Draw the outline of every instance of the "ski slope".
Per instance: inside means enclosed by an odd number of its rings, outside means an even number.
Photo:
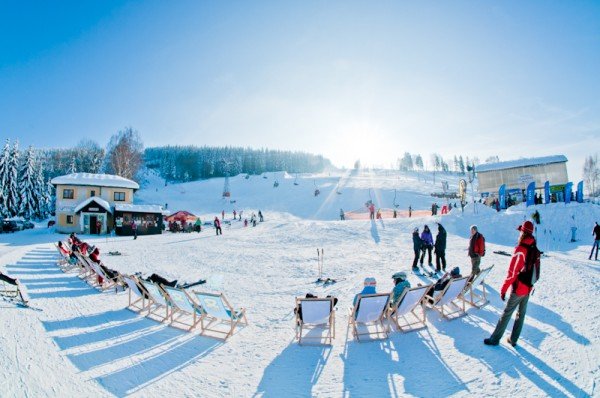
[[[449,215],[418,218],[338,221],[339,209],[360,209],[369,198],[379,207],[393,207],[394,189],[400,208],[428,209],[436,199],[428,194],[439,190],[439,175],[434,187],[432,176],[376,173],[353,176],[300,176],[294,186],[295,176],[277,175],[231,178],[232,202],[220,198],[224,179],[168,185],[151,175],[136,196],[138,203],[168,203],[170,211],[187,210],[210,220],[224,209],[228,220],[234,207],[248,215],[261,208],[266,222],[245,229],[239,220],[224,226],[222,237],[209,228],[200,233],[129,237],[83,237],[100,248],[105,264],[124,273],[156,273],[183,281],[209,279],[203,290],[222,292],[235,307],[246,306],[249,325],[240,329],[226,342],[187,333],[126,311],[127,293],[99,292],[56,267],[56,251],[50,243],[64,237],[44,228],[0,235],[0,269],[22,280],[37,311],[0,302],[0,375],[1,397],[116,396],[152,397],[167,396],[235,397],[494,396],[599,396],[600,312],[592,299],[598,295],[600,262],[588,261],[593,224],[600,219],[600,206],[588,204],[518,206],[500,213],[480,205],[453,210]],[[495,265],[489,279],[490,303],[482,309],[468,308],[467,316],[448,322],[428,309],[428,329],[407,334],[393,332],[388,340],[356,343],[347,330],[348,308],[366,276],[376,277],[378,292],[391,291],[393,272],[409,271],[412,260],[411,229],[428,224],[435,236],[435,222],[440,222],[448,229],[447,261],[467,275],[471,266],[467,254],[469,226],[476,223],[486,238],[487,250],[481,267]],[[485,347],[481,341],[491,333],[504,306],[497,294],[510,259],[492,252],[511,251],[519,234],[514,228],[532,214],[538,208],[542,222],[537,231],[540,248],[545,251],[542,276],[531,299],[519,347],[513,349],[504,341],[497,347]],[[332,346],[300,347],[294,342],[293,298],[309,292],[322,296],[332,294],[339,298],[336,314],[336,338]],[[316,247],[325,249],[324,274],[342,281],[327,287],[314,285],[317,274]],[[410,274],[410,284],[430,283],[430,279]],[[577,228],[577,242],[571,242],[571,227]],[[446,176],[452,187],[457,185],[457,177]],[[107,256],[108,251],[121,251],[122,256]],[[313,195],[315,185],[322,191],[318,198]]]

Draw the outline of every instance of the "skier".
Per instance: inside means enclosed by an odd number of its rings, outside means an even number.
[[[423,243],[419,235],[419,232],[418,227],[415,227],[412,234],[414,257],[412,268],[413,272],[414,272],[418,271],[417,262],[418,264],[421,248],[423,244]]]
[[[221,220],[224,220],[225,212],[223,209],[221,215],[222,215]]]
[[[200,233],[201,231],[201,224],[202,226],[201,219],[199,218],[197,218],[195,222],[195,229],[197,233]]]
[[[393,211],[393,218],[397,218],[397,211],[395,208]]]
[[[216,215],[213,223],[216,231],[216,235],[222,235],[221,223],[218,218]]]
[[[235,221],[236,217],[236,213],[237,215],[235,208],[233,211],[233,218]]]
[[[377,211],[376,218],[377,219],[382,219],[382,213],[380,207]]]
[[[594,253],[594,249],[596,250],[595,259],[596,260],[598,260],[598,251],[600,243],[600,226],[597,221],[591,234],[595,235],[595,238],[590,255],[588,259],[591,260],[592,258],[592,254]]]
[[[131,222],[131,228],[134,235],[134,240],[138,239],[137,238],[137,225],[135,221],[133,219]]]
[[[537,210],[532,214],[532,218],[535,222],[535,223],[539,225],[541,221],[540,218],[540,214],[538,210]]]
[[[434,245],[435,249],[436,265],[436,270],[439,274],[443,270],[445,273],[446,269],[446,261],[445,257],[446,243],[447,234],[445,229],[442,225],[438,223],[438,232],[436,236],[435,244]]]
[[[526,221],[516,229],[521,232],[517,246],[511,259],[507,276],[500,290],[500,298],[505,301],[508,288],[512,287],[511,293],[503,313],[497,324],[495,330],[489,338],[484,339],[484,344],[489,345],[498,345],[501,338],[507,327],[513,312],[518,308],[516,319],[514,323],[511,335],[507,340],[513,347],[516,346],[523,326],[529,297],[533,287],[526,284],[519,279],[519,275],[525,267],[525,262],[528,251],[535,249],[530,247],[536,243],[535,239],[533,235],[534,229],[534,224],[530,221]]]
[[[408,211],[409,217],[409,219],[412,215],[412,207],[409,205]]]
[[[373,203],[372,202],[369,206],[370,218],[372,220],[376,219],[375,218],[375,207]]]
[[[432,258],[433,238],[429,226],[425,225],[420,237],[423,243],[422,249],[422,253],[420,259],[420,265],[423,266],[423,264],[426,252],[428,253],[428,265],[432,267]]]
[[[394,287],[392,293],[392,297],[390,303],[391,307],[395,306],[405,289],[410,289],[411,286],[409,280],[408,282],[406,273],[401,271],[396,273],[391,276],[394,282]]]
[[[263,215],[260,209],[258,212],[259,222],[263,222],[264,220]]]
[[[485,255],[485,241],[483,235],[478,232],[478,228],[475,224],[470,227],[471,236],[468,251],[468,255],[471,259],[472,270],[471,271],[471,278],[473,278],[480,273],[480,269],[481,257]]]
[[[341,221],[345,220],[345,215],[343,209],[340,209],[340,220],[343,220]]]
[[[243,210],[240,210],[239,215],[239,221],[243,220],[242,219],[242,216]]]
[[[248,220],[246,219],[244,219],[244,227],[247,227],[248,225]]]

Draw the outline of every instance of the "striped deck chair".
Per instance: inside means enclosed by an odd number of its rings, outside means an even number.
[[[59,255],[57,263],[60,268],[65,272],[78,266],[75,264],[71,264],[70,261],[70,256],[62,251],[57,243],[54,243],[54,245],[57,250]]]
[[[98,285],[97,280],[97,274],[89,264],[85,256],[75,250],[74,254],[78,260],[78,265],[81,267],[78,276],[94,287]]]
[[[388,338],[388,329],[383,323],[385,317],[386,317],[390,299],[390,292],[383,294],[373,294],[359,295],[355,306],[350,309],[349,324],[352,328],[354,338],[360,342],[360,336],[370,336],[375,335],[378,339],[381,335],[384,339]],[[368,331],[359,334],[358,327],[359,325],[364,325]],[[375,326],[375,331],[371,331],[367,328],[372,325]]]
[[[493,265],[483,270],[467,285],[467,289],[469,292],[469,298],[468,303],[477,308],[480,308],[486,305],[489,301],[487,297],[485,285],[485,279],[489,274],[494,266]],[[482,293],[481,295],[475,291],[481,285]]]
[[[388,313],[388,318],[394,323],[398,330],[405,332],[415,331],[427,327],[424,300],[426,293],[433,285],[432,284],[424,286],[418,286],[414,288],[405,289],[395,305],[389,308]]]
[[[248,325],[245,313],[245,308],[241,308],[236,310],[231,306],[222,293],[217,294],[193,291],[194,294],[204,314],[200,319],[202,330],[201,334],[211,333],[213,337],[220,338],[219,335],[224,334],[223,341],[231,336],[237,326],[241,323]],[[229,326],[229,329],[225,331],[219,329],[209,328],[214,324],[218,324],[223,323]]]
[[[449,320],[462,316],[466,314],[464,293],[469,277],[464,277],[455,279],[451,279],[443,290],[439,292],[435,292],[433,297],[425,296],[427,301],[431,308],[439,312],[442,317]],[[459,300],[460,305],[455,302]]]
[[[146,291],[152,303],[148,307],[148,313],[145,315],[147,316],[159,321],[159,322],[163,322],[170,317],[170,311],[172,308],[171,304],[168,302],[165,296],[161,287],[156,284],[152,282],[146,281],[140,279],[138,282]],[[165,310],[165,316],[163,316],[158,313]],[[152,317],[157,317],[156,319]]]
[[[83,258],[88,262],[89,266],[93,269],[97,276],[97,287],[102,291],[105,291],[109,289],[115,288],[115,293],[120,285],[122,288],[125,284],[122,280],[121,275],[117,273],[117,276],[113,279],[104,271],[100,265],[88,258]],[[100,280],[98,280],[99,276]]]
[[[191,331],[193,329],[200,323],[202,318],[204,315],[201,308],[188,294],[184,289],[183,289],[162,285],[163,291],[167,294],[167,298],[171,304],[175,311],[171,311],[171,324],[179,324],[187,327],[187,331]],[[187,317],[188,322],[184,322]]]
[[[140,313],[146,310],[148,310],[152,302],[150,298],[146,298],[146,292],[140,285],[137,278],[135,276],[131,276],[123,275],[122,277],[125,283],[129,288],[129,303],[127,308],[135,312],[139,312]]]
[[[317,339],[325,344],[331,345],[332,341],[335,337],[335,320],[334,297],[322,298],[304,298],[296,297],[296,338],[300,345],[307,339]],[[304,329],[315,329],[319,328],[327,331],[327,335],[311,336],[304,333]]]

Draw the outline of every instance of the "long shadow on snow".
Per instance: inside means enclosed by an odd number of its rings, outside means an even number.
[[[389,340],[376,341],[360,343],[348,340],[343,358],[345,362],[344,369],[344,393],[351,397],[376,396],[388,396],[397,397],[409,394],[421,397],[434,397],[447,396],[468,390],[460,379],[443,360],[441,354],[435,345],[430,342],[434,339],[424,339],[426,331],[406,333],[392,333]],[[404,379],[403,385],[397,385],[399,376]]]
[[[138,362],[131,366],[96,378],[100,384],[108,391],[118,396],[124,396],[133,393],[194,362],[206,356],[224,343],[220,341],[200,336],[194,336],[182,331],[172,328],[168,328],[170,333],[178,333],[184,337],[179,341],[151,357]],[[196,390],[188,391],[189,396],[197,395],[202,396],[202,392]]]
[[[265,369],[261,380],[254,396],[260,396],[264,398],[272,397],[277,398],[287,396],[295,397],[296,396],[312,396],[312,388],[318,381],[331,353],[331,347],[327,346],[300,346],[294,342],[291,342]]]
[[[379,244],[381,239],[380,238],[379,234],[375,220],[371,220],[371,230],[370,228],[371,234],[373,239],[376,244]]]
[[[38,292],[40,293],[33,292],[29,292],[29,296],[31,299],[44,298],[71,298],[88,296],[100,293],[99,292],[89,287],[83,287],[85,288],[77,289],[71,288],[67,290],[59,290],[47,292]]]
[[[78,316],[74,318],[50,321],[41,321],[48,332],[67,329],[80,328],[94,327],[106,324],[107,322],[128,321],[139,317],[139,315],[132,311],[119,309],[95,314]]]
[[[542,375],[543,373],[548,378],[555,381],[568,391],[575,396],[589,396],[589,394],[574,384],[558,372],[531,354],[520,346],[514,351],[501,344],[499,347],[490,347],[483,345],[480,328],[478,324],[481,320],[474,317],[464,317],[451,322],[444,329],[444,333],[450,337],[454,338],[454,346],[460,352],[483,364],[495,375],[505,374],[517,381],[523,376],[529,379],[531,383],[541,389],[548,396],[564,396],[564,392],[548,382]],[[495,382],[500,383],[502,379],[498,378]]]

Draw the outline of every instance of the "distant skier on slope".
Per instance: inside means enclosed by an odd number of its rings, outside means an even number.
[[[222,235],[221,223],[216,215],[213,223],[215,228],[216,234],[217,235]]]

